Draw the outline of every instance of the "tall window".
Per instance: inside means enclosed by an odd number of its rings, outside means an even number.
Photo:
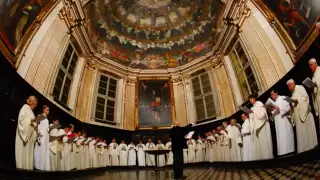
[[[197,120],[202,120],[215,117],[217,116],[217,112],[215,107],[214,98],[212,91],[209,77],[207,72],[197,75],[193,76],[192,79],[192,83],[194,98],[196,108]]]
[[[116,93],[117,81],[116,79],[110,76],[104,74],[100,74],[99,81],[97,89],[96,98],[96,103],[94,113],[95,120],[103,123],[114,122],[115,104]]]
[[[257,94],[259,91],[259,87],[257,79],[252,67],[252,65],[244,50],[239,41],[237,41],[235,45],[232,49],[229,55],[231,59],[238,81],[241,91],[243,98],[246,99],[248,98],[250,94]]]
[[[53,93],[52,93],[55,99],[59,101],[64,105],[67,105],[69,93],[74,74],[75,68],[78,60],[78,56],[74,48],[71,43],[70,43],[63,57],[63,59],[60,65],[59,69],[54,86]]]

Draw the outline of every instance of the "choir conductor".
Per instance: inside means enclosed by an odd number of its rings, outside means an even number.
[[[180,124],[177,120],[174,124],[173,129],[172,127],[170,138],[171,136],[172,145],[173,159],[174,159],[173,163],[174,177],[176,179],[184,179],[187,177],[183,176],[183,149],[186,148],[187,148],[185,137],[185,135],[189,133],[192,129],[193,124],[190,124],[184,127],[180,127]]]

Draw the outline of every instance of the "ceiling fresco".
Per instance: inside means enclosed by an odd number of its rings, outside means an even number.
[[[96,51],[106,57],[127,66],[144,69],[149,68],[153,69],[158,68],[173,68],[187,63],[209,52],[212,48],[219,33],[221,25],[221,14],[226,6],[218,0],[91,0],[84,8],[86,19],[86,26],[89,37]]]

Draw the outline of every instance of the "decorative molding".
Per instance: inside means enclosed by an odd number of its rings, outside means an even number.
[[[137,78],[135,77],[128,77],[130,76],[126,77],[126,82],[130,85],[136,85],[137,81]]]
[[[96,69],[97,65],[96,61],[91,57],[93,56],[88,56],[87,60],[86,58],[86,62],[85,66],[87,69],[91,69],[92,70]]]
[[[182,77],[180,76],[176,77],[173,78],[172,76],[171,81],[173,83],[181,83],[182,81]]]
[[[76,1],[70,0],[63,0],[64,4],[64,7],[60,10],[59,15],[61,19],[65,20],[66,23],[68,28],[68,33],[71,35],[74,29],[75,28],[84,25],[85,21],[84,22],[85,18],[80,16],[81,12],[80,14],[77,7]]]

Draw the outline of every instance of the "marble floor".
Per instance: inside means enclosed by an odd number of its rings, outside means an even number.
[[[221,179],[225,180],[232,179],[238,180],[257,179],[320,179],[320,160],[312,162],[303,164],[280,168],[273,168],[263,169],[259,168],[255,169],[222,168],[202,167],[195,167],[185,168],[184,174],[188,180],[214,180]],[[79,178],[71,178],[74,180],[140,180],[168,180],[173,179],[172,169],[167,168],[163,171],[156,172],[152,169],[138,170],[118,170],[106,171],[102,173]]]

